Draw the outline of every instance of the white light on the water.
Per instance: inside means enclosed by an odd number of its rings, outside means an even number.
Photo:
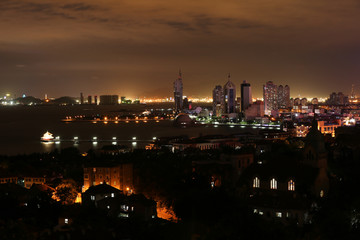
[[[137,145],[137,142],[132,142],[132,145],[135,146]]]
[[[117,145],[117,142],[112,142],[113,145]]]

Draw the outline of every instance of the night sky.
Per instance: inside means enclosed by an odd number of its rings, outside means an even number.
[[[352,83],[359,84],[358,91],[360,95],[360,0],[230,0],[226,1],[204,0],[185,0],[181,1],[159,0],[90,0],[86,1],[46,0],[0,0],[0,95],[10,92],[19,96],[23,93],[42,98],[46,92],[50,97],[86,95],[117,94],[132,97],[172,96],[172,85],[177,76],[180,66],[183,72],[184,96],[210,96],[215,85],[226,83],[228,71],[238,89],[243,79],[251,83],[255,97],[262,97],[262,85],[271,79],[276,84],[288,84],[291,89],[291,96],[324,97],[335,91],[350,93]]]

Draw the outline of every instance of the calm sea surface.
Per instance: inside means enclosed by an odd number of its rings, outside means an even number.
[[[77,106],[26,106],[0,107],[0,155],[12,155],[51,151],[56,148],[60,149],[72,146],[78,147],[80,151],[86,151],[92,148],[96,149],[106,145],[112,144],[111,138],[116,137],[118,144],[125,144],[134,147],[143,147],[155,137],[163,137],[185,135],[192,137],[197,137],[201,135],[218,134],[229,134],[243,132],[244,130],[239,127],[231,128],[229,127],[199,126],[188,128],[180,128],[174,127],[171,120],[157,122],[138,123],[132,122],[126,123],[121,121],[117,124],[110,122],[106,124],[99,122],[95,124],[91,122],[74,122],[66,123],[60,121],[64,116],[86,114],[84,115],[103,114],[115,114],[119,111],[124,111],[124,107],[118,106],[92,106],[81,105]],[[71,141],[61,141],[60,144],[45,144],[40,142],[40,137],[47,131],[52,132],[54,136],[59,136],[63,140],[69,140],[77,136],[80,140],[79,144],[75,144]],[[148,106],[131,106],[131,111],[140,111],[146,108],[153,108]],[[94,137],[98,137],[98,144],[93,144],[90,140]],[[138,141],[135,146],[132,142],[132,137],[136,137]]]

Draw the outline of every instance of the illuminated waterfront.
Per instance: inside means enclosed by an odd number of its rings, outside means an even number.
[[[60,121],[66,116],[73,116],[82,114],[86,115],[112,113],[118,111],[124,106],[91,106],[93,107],[83,106],[47,106],[31,107],[17,106],[15,107],[4,107],[0,109],[1,118],[0,122],[2,129],[0,143],[0,154],[6,154],[11,155],[38,152],[45,152],[63,148],[75,146],[81,151],[86,151],[91,148],[98,149],[105,145],[118,144],[124,144],[130,147],[142,148],[155,138],[173,136],[186,135],[190,137],[198,137],[201,135],[215,135],[222,134],[226,135],[240,132],[249,131],[250,129],[239,125],[235,125],[231,129],[229,126],[220,124],[212,125],[199,125],[189,128],[181,128],[173,127],[173,120],[153,121],[128,121],[110,122],[106,124],[102,122],[95,124],[91,122],[70,122],[68,123]],[[59,137],[62,141],[44,144],[40,142],[40,137],[47,131],[51,132],[55,137]],[[131,106],[137,109],[131,109],[131,111],[138,112],[142,111],[145,106]],[[98,141],[92,141],[95,136]],[[132,140],[136,136],[136,141]],[[75,136],[78,140],[74,141]],[[115,142],[113,138],[117,138]]]

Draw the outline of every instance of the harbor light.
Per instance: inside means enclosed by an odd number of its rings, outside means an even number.
[[[136,140],[138,138],[134,137],[133,136],[132,140]]]
[[[156,140],[158,138],[154,137],[153,136],[153,140]]]
[[[74,140],[78,140],[78,139],[77,135],[75,138],[74,136]]]
[[[117,145],[117,142],[112,142],[112,145]]]
[[[93,137],[93,141],[97,142],[95,141],[97,141],[97,137]]]
[[[111,139],[115,140],[118,138],[114,137]]]

